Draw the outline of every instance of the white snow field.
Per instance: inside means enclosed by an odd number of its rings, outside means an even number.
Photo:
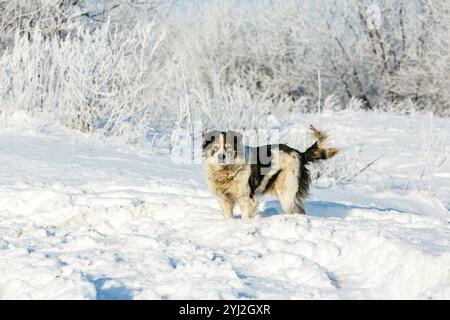
[[[379,113],[342,112],[329,114],[289,116],[268,119],[264,126],[281,129],[281,141],[302,149],[312,142],[307,133],[307,124],[311,123],[328,130],[332,137],[330,143],[342,148],[341,154],[322,167],[315,167],[312,171],[324,173],[316,178],[306,205],[307,216],[284,216],[276,199],[265,198],[262,202],[260,215],[252,220],[241,219],[238,209],[233,220],[224,219],[218,204],[207,189],[201,165],[174,165],[167,154],[148,155],[102,142],[98,139],[53,126],[35,126],[31,120],[19,117],[0,130],[0,299],[357,299],[441,299],[450,298],[450,164],[447,157],[450,143],[450,120],[419,116],[401,116]]]

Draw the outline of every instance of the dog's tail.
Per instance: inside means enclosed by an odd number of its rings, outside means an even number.
[[[317,129],[310,124],[310,129],[314,137],[317,141],[311,146],[303,153],[304,162],[309,163],[316,162],[316,161],[329,159],[338,153],[339,149],[335,148],[325,148],[324,146],[328,137],[326,133]]]

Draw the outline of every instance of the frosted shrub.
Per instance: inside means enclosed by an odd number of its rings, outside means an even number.
[[[368,109],[388,110],[403,113],[418,111],[450,115],[450,77],[449,2],[445,0],[427,1],[380,1],[377,12],[370,1],[348,0],[342,1],[238,1],[230,0],[181,2],[173,1],[98,1],[98,11],[84,7],[88,1],[10,1],[0,1],[0,110],[5,116],[17,110],[22,110],[85,132],[122,137],[130,143],[171,128],[189,128],[193,121],[202,121],[206,127],[251,128],[259,125],[260,119],[270,114]]]
[[[32,114],[44,113],[54,121],[59,121],[72,128],[87,132],[101,130],[107,135],[124,135],[132,137],[136,132],[143,133],[143,128],[148,126],[161,116],[161,109],[150,107],[153,101],[156,106],[159,97],[157,94],[161,78],[153,74],[158,61],[152,57],[161,39],[155,37],[150,27],[137,25],[130,33],[110,32],[111,25],[106,24],[93,33],[80,31],[76,36],[66,40],[57,42],[39,37],[42,33],[36,28],[34,32],[35,36],[32,42],[17,35],[14,47],[0,57],[1,72],[7,76],[2,79],[1,94],[1,105],[4,110],[24,109]]]

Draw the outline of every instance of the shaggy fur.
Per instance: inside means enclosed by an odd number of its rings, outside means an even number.
[[[239,203],[243,218],[253,218],[258,212],[258,195],[269,194],[277,196],[285,213],[292,214],[305,214],[304,207],[304,200],[308,195],[309,186],[311,181],[309,172],[306,166],[310,163],[331,158],[339,151],[335,148],[325,148],[326,134],[311,126],[310,130],[317,141],[303,153],[284,144],[255,147],[250,147],[242,145],[242,137],[239,133],[231,131],[211,131],[204,134],[203,139],[203,153],[205,160],[205,168],[208,184],[211,190],[217,197],[223,209],[225,217],[229,218],[233,217],[233,208],[235,203]]]

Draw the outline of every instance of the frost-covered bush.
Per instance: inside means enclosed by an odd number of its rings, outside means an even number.
[[[176,11],[173,16],[180,31],[175,33],[178,52],[185,62],[188,83],[205,85],[213,91],[217,82],[222,82],[227,85],[237,84],[246,88],[252,95],[272,101],[278,105],[287,100],[308,96],[314,99],[335,94],[341,105],[346,105],[353,97],[365,102],[363,108],[372,109],[387,105],[394,106],[398,109],[410,102],[420,108],[443,115],[448,114],[450,108],[448,82],[450,71],[449,57],[450,43],[448,32],[450,25],[450,4],[447,0],[379,1],[355,0],[333,1],[303,1],[299,0],[240,2],[226,1],[208,1],[178,15]],[[303,111],[317,111],[314,103]]]
[[[33,113],[42,112],[51,116],[69,126],[83,131],[104,130],[106,134],[128,135],[135,131],[142,131],[142,126],[148,126],[162,114],[157,105],[149,105],[150,101],[156,101],[158,97],[154,96],[162,85],[163,80],[154,73],[158,63],[152,56],[160,40],[151,31],[151,25],[136,26],[132,33],[110,32],[111,25],[105,24],[94,33],[80,32],[76,37],[57,43],[45,38],[36,30],[32,42],[17,35],[14,47],[0,58],[0,69],[6,77],[1,86],[1,104],[3,111],[12,112],[19,107]]]
[[[194,121],[202,121],[206,127],[230,127],[248,129],[260,124],[260,119],[270,114],[368,109],[393,110],[397,112],[430,111],[440,115],[449,115],[450,43],[448,32],[450,25],[450,6],[447,0],[379,1],[354,0],[336,1],[307,1],[295,0],[273,1],[240,1],[230,0],[202,1],[112,0],[104,1],[50,0],[24,1],[0,0],[0,112],[6,115],[19,109],[48,118],[79,130],[121,136],[132,142],[162,128],[190,127]]]

